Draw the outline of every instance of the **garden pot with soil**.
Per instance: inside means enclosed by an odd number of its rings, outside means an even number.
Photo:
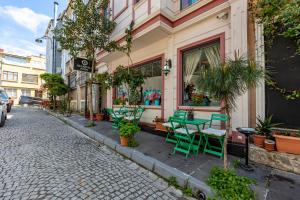
[[[255,134],[253,136],[253,141],[256,146],[263,148],[264,146],[265,141],[266,137],[267,136]]]
[[[264,148],[268,151],[274,151],[275,149],[275,141],[267,139],[264,141]]]
[[[100,113],[97,113],[96,116],[96,120],[99,121],[103,121],[104,117],[104,114]]]
[[[275,134],[274,136],[276,140],[276,143],[277,151],[287,153],[296,154],[300,155],[300,137],[296,136],[290,136]]]
[[[120,142],[122,146],[128,146],[129,142],[129,138],[127,137],[120,136]]]

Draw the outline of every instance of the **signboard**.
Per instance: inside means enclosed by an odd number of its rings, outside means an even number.
[[[75,58],[74,61],[74,70],[77,70],[87,72],[92,72],[92,62],[89,60],[82,58]]]

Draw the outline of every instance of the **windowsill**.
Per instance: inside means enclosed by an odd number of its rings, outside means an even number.
[[[26,82],[22,81],[21,83],[27,84],[38,85],[38,83],[28,82]]]
[[[161,110],[161,106],[149,105],[138,105],[146,109],[155,110]],[[119,108],[123,106],[123,105],[113,105],[113,108]],[[127,106],[125,105],[127,107],[132,107],[132,108],[135,106]]]
[[[8,82],[12,82],[17,83],[19,81],[11,80],[6,80],[2,79],[2,81]]]
[[[224,109],[220,106],[179,106],[179,109],[182,110],[191,110],[196,111],[211,112],[220,112]]]

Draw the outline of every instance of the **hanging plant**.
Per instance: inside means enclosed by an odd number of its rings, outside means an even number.
[[[300,53],[300,0],[258,0],[256,3],[252,2],[249,6],[252,13],[255,18],[258,19],[258,22],[263,25],[267,44],[271,45],[275,37],[281,35],[287,38],[291,39],[295,41],[297,46],[297,52],[295,53]]]

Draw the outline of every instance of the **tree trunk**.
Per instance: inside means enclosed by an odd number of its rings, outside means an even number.
[[[228,120],[226,124],[226,133],[224,143],[224,169],[227,170],[228,168],[228,154],[227,150],[228,138],[231,131],[231,118],[230,113],[231,115],[230,111],[227,106],[227,101],[225,101],[225,108],[226,106],[225,110],[227,117],[228,115]]]
[[[56,108],[56,96],[54,94],[53,99],[53,109],[55,112]]]
[[[94,56],[93,54],[92,65],[91,80],[89,86],[90,84],[89,90],[90,88],[89,99],[89,104],[90,116],[90,120],[93,121],[93,98],[92,100],[93,96],[93,92],[92,94],[93,89],[93,85],[94,71]]]

